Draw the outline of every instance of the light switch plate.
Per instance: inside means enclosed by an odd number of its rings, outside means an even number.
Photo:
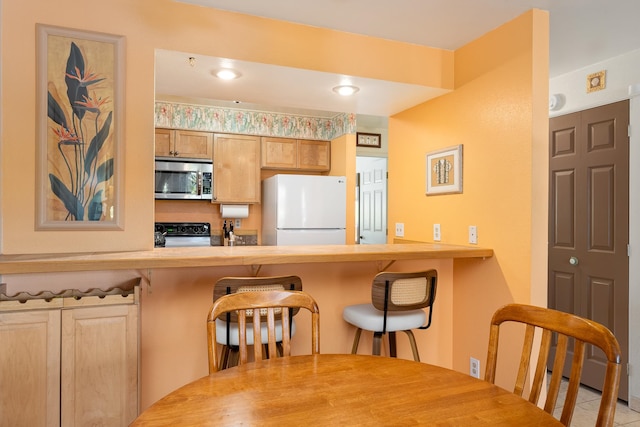
[[[395,236],[398,237],[404,237],[404,223],[396,223],[395,226]]]

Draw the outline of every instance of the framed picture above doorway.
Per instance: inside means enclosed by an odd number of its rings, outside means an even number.
[[[356,132],[356,137],[357,135],[356,145],[362,147],[366,147],[381,148],[381,134]]]

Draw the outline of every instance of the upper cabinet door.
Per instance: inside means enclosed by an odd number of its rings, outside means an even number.
[[[166,157],[173,156],[173,151],[175,135],[175,131],[170,129],[166,129],[156,128],[155,131],[155,156]]]
[[[264,169],[285,170],[312,171],[325,172],[331,169],[330,155],[331,147],[329,141],[307,140],[299,140],[283,138],[262,137],[262,150],[261,167]]]
[[[261,199],[260,184],[260,138],[255,136],[215,134],[214,139],[214,153],[213,157],[214,173],[214,191],[212,203],[260,203]]]
[[[212,159],[213,150],[212,149],[213,134],[209,132],[204,132],[181,130],[176,130],[174,155],[177,157],[203,159]]]
[[[297,154],[298,156],[297,141],[294,139],[266,137],[262,137],[261,140],[262,149],[261,158],[261,167],[267,169],[293,169],[297,168]]]
[[[331,169],[330,150],[330,141],[304,140],[298,140],[298,167],[303,170],[329,171]]]
[[[213,151],[212,145],[213,135],[211,132],[205,132],[184,130],[158,129],[155,129],[155,156],[162,157],[169,157],[199,159],[211,160]]]

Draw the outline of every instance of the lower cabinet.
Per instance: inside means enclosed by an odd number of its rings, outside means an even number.
[[[139,308],[137,297],[132,294],[126,297],[115,295],[104,297],[62,298],[49,301],[39,300],[36,308],[15,310],[0,303],[0,415],[0,426],[127,426],[136,418],[138,411],[138,343]]]

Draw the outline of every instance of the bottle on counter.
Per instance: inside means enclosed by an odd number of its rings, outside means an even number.
[[[230,235],[229,234],[230,232],[228,228],[227,227],[227,222],[225,219],[222,230],[223,238],[223,244],[224,246],[228,246],[229,244],[229,239]]]
[[[231,221],[228,235],[229,235],[228,241],[228,245],[230,246],[234,246],[235,244],[235,237],[233,221]]]

